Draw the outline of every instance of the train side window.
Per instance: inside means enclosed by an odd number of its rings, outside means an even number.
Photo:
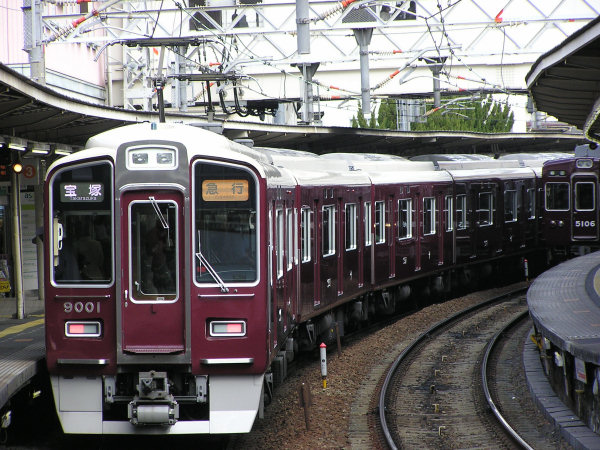
[[[570,208],[569,197],[570,191],[568,182],[548,182],[545,186],[545,209],[549,211],[568,211]]]
[[[435,201],[435,197],[424,197],[423,200],[423,235],[431,235],[436,233],[435,214],[436,208]]]
[[[412,199],[400,199],[398,202],[398,238],[401,239],[412,238]]]
[[[294,257],[294,230],[293,223],[294,225],[293,216],[293,209],[287,209],[286,212],[287,237],[286,242],[287,267],[288,271],[292,269],[293,265]]]
[[[467,223],[467,198],[466,194],[459,194],[456,198],[456,207],[457,223],[457,227],[459,230],[463,230],[467,228],[468,224]]]
[[[276,212],[276,248],[277,270],[277,278],[283,277],[284,265],[284,253],[283,249],[284,245],[284,218],[282,209],[277,209]]]
[[[453,220],[454,222],[453,211],[453,197],[448,194],[445,198],[444,216],[445,220],[445,231],[453,231],[454,227]]]
[[[312,211],[307,207],[303,207],[301,211],[301,242],[302,262],[309,262],[311,259],[311,243]]]
[[[488,226],[493,224],[493,196],[491,192],[480,192],[479,195],[479,206],[478,210],[479,220],[479,226]]]
[[[323,256],[327,256],[334,255],[336,250],[335,245],[335,205],[327,205],[323,206],[322,213],[323,245],[322,247],[323,251]]]
[[[365,202],[364,207],[364,211],[365,233],[365,247],[372,245],[372,218],[371,214],[372,210],[371,206],[371,202]]]
[[[504,216],[505,222],[513,222],[517,221],[517,200],[516,191],[511,190],[509,191],[505,191],[504,196]]]
[[[375,204],[375,243],[377,244],[385,242],[385,201],[376,201]]]
[[[535,219],[536,215],[535,208],[535,189],[531,188],[527,189],[527,207],[526,205],[528,219]]]
[[[345,207],[345,240],[346,250],[352,250],[357,248],[357,204],[346,204]]]
[[[578,211],[590,211],[594,210],[595,200],[595,184],[592,182],[575,182],[575,209]]]

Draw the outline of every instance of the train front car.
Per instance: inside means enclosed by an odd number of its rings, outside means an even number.
[[[584,145],[576,148],[575,155],[545,162],[542,171],[542,184],[544,194],[542,232],[551,257],[558,260],[588,253],[600,247],[598,227],[599,220],[598,201],[598,175],[600,170],[599,151]]]
[[[263,377],[269,361],[267,314],[266,248],[266,184],[263,166],[245,148],[209,131],[181,125],[145,124],[128,126],[98,135],[89,141],[86,149],[57,161],[50,167],[45,185],[46,331],[47,362],[59,417],[65,433],[108,434],[162,434],[237,433],[250,431],[262,399]]]

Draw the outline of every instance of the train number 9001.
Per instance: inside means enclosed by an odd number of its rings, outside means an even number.
[[[595,221],[593,220],[590,221],[576,220],[574,224],[574,225],[576,228],[587,227],[595,227],[596,225]]]
[[[64,302],[64,313],[70,313],[74,312],[77,313],[100,313],[100,302],[78,302]]]

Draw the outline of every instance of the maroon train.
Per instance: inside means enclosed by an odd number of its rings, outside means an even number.
[[[395,156],[334,154],[322,156],[292,150],[249,148],[206,130],[184,125],[142,123],[115,129],[91,138],[84,150],[56,161],[49,169],[45,183],[46,335],[47,360],[58,414],[66,433],[117,434],[248,433],[274,379],[285,376],[285,364],[296,349],[318,345],[336,322],[341,333],[375,313],[391,313],[406,301],[420,302],[426,292],[441,293],[492,274],[497,266],[518,267],[520,259],[539,247],[539,181],[542,159],[528,163],[506,160],[409,161]]]

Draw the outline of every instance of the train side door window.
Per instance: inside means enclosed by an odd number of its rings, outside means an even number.
[[[453,206],[453,198],[450,194],[445,197],[444,213],[445,225],[445,231],[453,231],[454,227]]]
[[[375,244],[385,243],[385,201],[376,201],[375,204]]]
[[[292,269],[294,261],[294,232],[293,209],[286,209],[286,216],[287,234],[286,245],[287,265],[287,269],[288,271]]]
[[[312,211],[307,207],[303,207],[301,211],[301,245],[302,263],[311,261],[311,239],[312,217]]]
[[[595,203],[595,184],[592,182],[576,182],[574,187],[575,193],[575,209],[578,211],[593,211]]]
[[[478,215],[479,219],[479,226],[488,226],[493,224],[493,196],[491,192],[480,192],[479,195]]]
[[[535,219],[536,215],[535,208],[536,208],[535,195],[535,189],[531,188],[527,189],[527,195],[526,199],[527,203],[526,207],[527,209],[527,215],[528,219]]]
[[[504,196],[504,216],[505,222],[517,222],[517,198],[516,191],[512,190],[508,190],[510,191],[505,191]]]
[[[398,202],[398,239],[407,239],[412,237],[412,199],[400,199]]]
[[[423,200],[423,235],[431,235],[436,233],[435,214],[436,208],[435,201],[435,197],[424,197]]]
[[[351,204],[345,204],[345,242],[346,250],[353,250],[357,248],[357,205],[353,203]]]
[[[545,186],[545,209],[549,211],[568,211],[570,208],[569,196],[570,194],[569,183],[565,182],[548,182]]]
[[[364,207],[364,211],[365,233],[365,247],[371,246],[372,242],[372,217],[371,215],[372,211],[371,202],[365,202]]]
[[[467,220],[467,198],[466,194],[460,194],[456,196],[456,207],[457,225],[457,229],[462,230],[466,229],[468,225]]]
[[[283,276],[284,268],[284,219],[283,210],[277,208],[276,213],[276,220],[275,224],[276,228],[276,251],[277,273],[277,278],[281,278]]]
[[[322,237],[323,241],[322,248],[324,257],[334,255],[336,251],[335,242],[335,205],[327,205],[322,207],[322,229],[323,235]]]

